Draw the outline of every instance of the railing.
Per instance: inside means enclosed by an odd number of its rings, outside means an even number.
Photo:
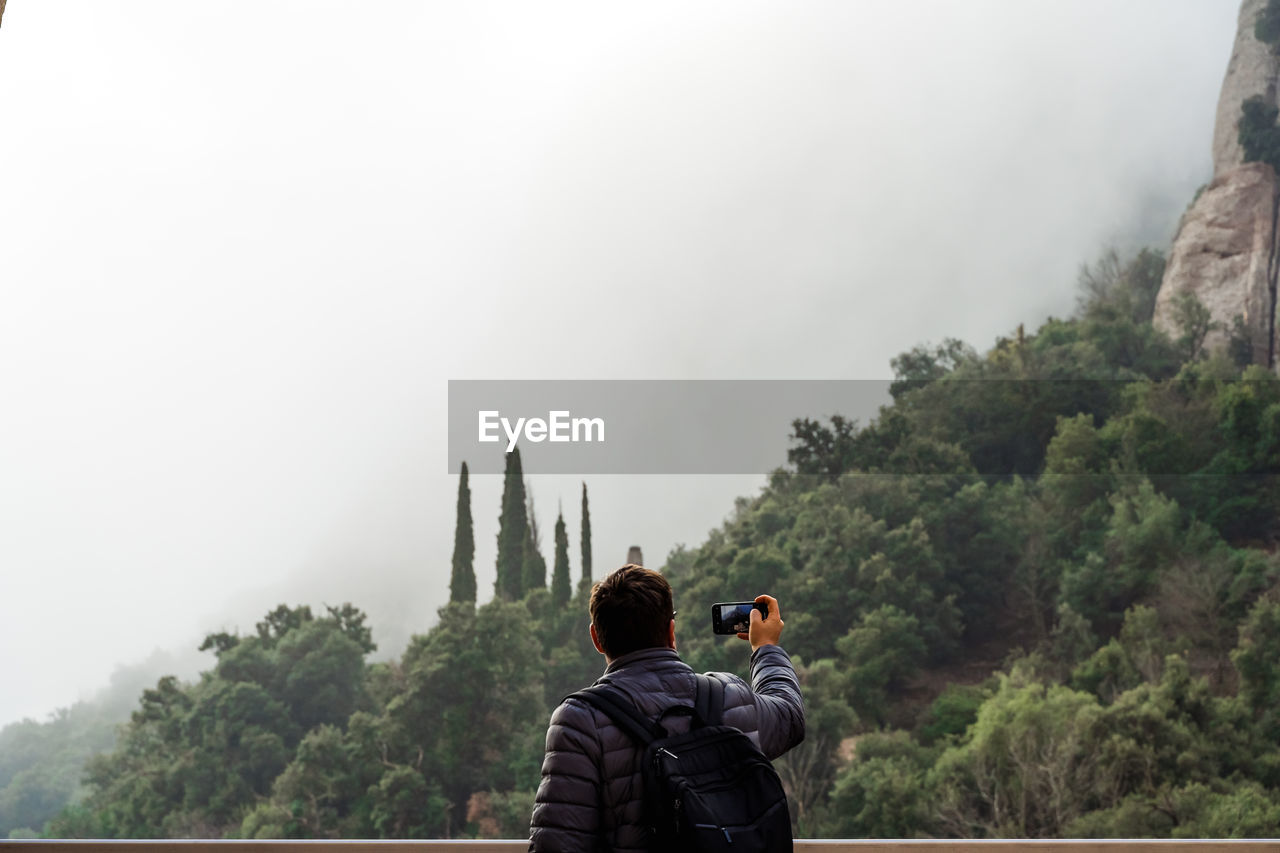
[[[162,851],[177,853],[523,853],[529,842],[521,840],[334,841],[252,841],[190,840],[143,841],[129,840],[0,840],[0,853],[156,853]],[[984,841],[955,840],[829,840],[799,839],[794,843],[796,853],[983,853],[1135,853],[1280,853],[1280,840],[1006,840]]]

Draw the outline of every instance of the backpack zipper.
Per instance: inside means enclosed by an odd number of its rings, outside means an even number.
[[[709,824],[695,824],[695,828],[718,829],[723,833],[726,839],[726,843],[731,844],[733,843],[729,832],[726,827]]]

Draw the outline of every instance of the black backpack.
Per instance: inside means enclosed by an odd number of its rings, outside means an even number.
[[[596,685],[570,695],[604,712],[643,749],[644,800],[651,848],[669,853],[688,851],[725,851],[729,853],[769,853],[793,850],[790,816],[783,786],[770,762],[742,730],[722,724],[725,685],[714,676],[696,675],[697,689],[694,708],[679,706],[667,712],[693,713],[689,732],[670,736],[662,725],[643,716],[625,694],[608,684]]]

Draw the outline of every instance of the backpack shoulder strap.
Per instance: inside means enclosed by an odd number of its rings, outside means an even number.
[[[695,674],[696,685],[695,708],[698,716],[706,726],[717,726],[722,724],[724,705],[724,683],[713,674]]]
[[[578,699],[598,709],[604,713],[636,742],[646,746],[654,740],[664,737],[668,734],[664,729],[639,713],[632,702],[616,688],[606,684],[598,684],[572,694],[566,698]]]

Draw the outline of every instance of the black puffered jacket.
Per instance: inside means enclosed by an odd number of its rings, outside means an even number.
[[[531,823],[530,851],[569,853],[576,851],[644,851],[642,752],[602,711],[570,698],[553,711],[546,739],[546,750]],[[724,724],[740,728],[772,760],[804,740],[804,708],[797,678],[788,655],[777,645],[765,645],[751,653],[751,687],[737,676],[720,674],[725,683]],[[670,706],[693,706],[695,691],[694,671],[671,649],[652,647],[615,658],[597,683],[609,683],[627,694],[643,713],[656,720]],[[688,717],[671,713],[662,722],[672,734],[688,730]]]

